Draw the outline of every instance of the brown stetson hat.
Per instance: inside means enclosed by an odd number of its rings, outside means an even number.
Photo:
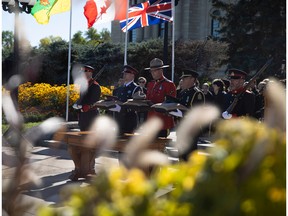
[[[150,66],[149,68],[145,68],[145,70],[158,69],[162,68],[166,68],[170,66],[168,65],[164,65],[163,61],[162,60],[158,58],[154,58],[154,59],[150,61]]]

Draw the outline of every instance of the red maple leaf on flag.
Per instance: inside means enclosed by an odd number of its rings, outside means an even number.
[[[109,8],[112,3],[112,1],[110,0],[106,0],[105,2],[105,6],[101,7],[100,16],[105,13],[106,13],[107,9]]]
[[[92,27],[94,23],[98,21],[98,20],[107,21],[118,20],[122,20],[126,18],[127,4],[128,0],[87,0],[87,1],[84,7],[84,14],[87,20],[88,24],[88,28]],[[50,1],[48,0],[40,0],[43,1]]]

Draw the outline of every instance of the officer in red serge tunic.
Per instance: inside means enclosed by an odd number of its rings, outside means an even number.
[[[228,104],[226,105],[226,109],[227,109],[237,95],[242,92],[245,91],[245,92],[238,102],[234,108],[230,113],[231,115],[232,113],[232,117],[243,116],[248,116],[252,117],[254,116],[255,106],[255,96],[251,91],[245,90],[244,85],[245,80],[247,76],[247,73],[241,70],[237,69],[230,69],[228,72],[228,76],[230,81],[230,85],[229,89],[230,89],[227,95],[228,100]]]
[[[176,87],[174,83],[170,80],[167,79],[163,74],[163,68],[169,67],[169,65],[164,65],[162,60],[158,59],[159,58],[155,58],[150,62],[150,66],[149,68],[145,68],[145,70],[150,70],[152,76],[154,80],[148,83],[147,86],[147,92],[146,99],[151,101],[153,104],[165,102],[165,96],[168,95],[174,97],[176,97]],[[147,119],[151,118],[155,116],[158,117],[163,120],[163,127],[159,134],[157,135],[160,137],[167,137],[170,133],[170,129],[171,129],[175,126],[174,119],[172,116],[151,110],[148,113]]]

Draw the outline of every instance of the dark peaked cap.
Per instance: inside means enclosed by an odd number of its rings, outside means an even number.
[[[180,79],[187,77],[192,77],[196,78],[200,75],[195,71],[190,69],[183,69],[182,72],[182,77],[181,75]]]
[[[83,65],[82,67],[81,65],[81,71],[84,72],[89,72],[93,73],[94,72],[94,68],[91,66],[87,65]]]
[[[228,77],[231,79],[238,79],[242,78],[240,79],[245,79],[247,77],[247,73],[244,71],[237,69],[229,69],[228,72]]]
[[[124,65],[124,68],[122,73],[131,73],[135,75],[139,74],[138,73],[138,69],[137,71],[136,69],[129,65]]]

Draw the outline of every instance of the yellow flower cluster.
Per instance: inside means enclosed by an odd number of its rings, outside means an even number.
[[[48,207],[43,208],[39,211],[39,215],[66,215],[67,211],[74,215],[109,215],[113,216],[140,215],[150,216],[159,215],[171,216],[178,215],[184,216],[197,215],[283,215],[286,211],[286,153],[285,134],[276,131],[254,121],[242,119],[221,122],[217,128],[216,134],[215,147],[211,148],[209,156],[199,154],[196,150],[187,162],[183,161],[169,166],[164,166],[157,172],[153,172],[148,179],[141,170],[133,169],[129,170],[122,166],[98,173],[94,180],[86,187],[79,187],[69,188],[70,198],[64,203],[65,209],[52,209]],[[168,193],[163,196],[156,196],[158,189],[166,189]]]
[[[103,95],[112,95],[112,90],[111,89],[104,86],[100,86],[101,88],[101,98],[103,98]]]
[[[19,106],[21,112],[26,112],[29,108],[34,107],[38,108],[39,111],[48,112],[52,113],[53,115],[60,116],[64,114],[65,112],[67,96],[67,87],[65,84],[61,85],[52,85],[45,83],[38,83],[32,84],[30,81],[19,86],[18,96],[18,100]],[[68,86],[69,90],[69,108],[76,102],[79,97],[79,86],[72,84]],[[101,86],[102,95],[106,94],[107,95],[111,95],[111,89]]]

